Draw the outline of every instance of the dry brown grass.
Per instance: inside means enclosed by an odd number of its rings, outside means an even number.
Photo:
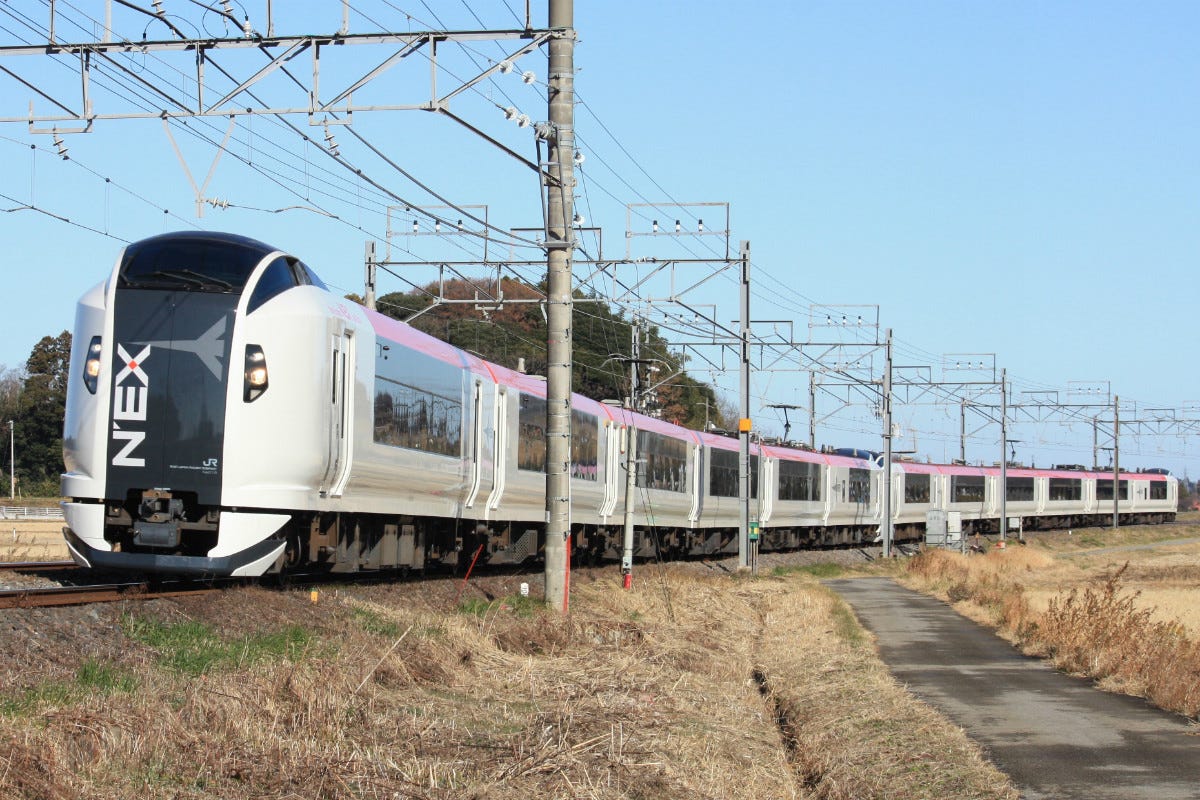
[[[516,597],[512,580],[491,579],[469,586],[467,611],[453,608],[454,585],[448,581],[325,589],[315,606],[304,591],[232,590],[208,597],[89,609],[5,612],[4,653],[31,649],[38,657],[0,671],[0,795],[15,798],[485,798],[1012,798],[1016,794],[957,729],[908,696],[888,675],[846,607],[807,577],[736,579],[646,568],[630,593],[621,591],[613,573],[576,573],[572,613],[564,619]],[[283,649],[262,649],[282,629],[291,637]],[[207,649],[220,656],[208,662],[191,658]]]
[[[1065,596],[1052,599],[1037,625],[1024,636],[1027,648],[1034,652],[1041,650],[1061,669],[1098,678],[1112,690],[1145,697],[1158,706],[1194,717],[1200,713],[1200,643],[1189,637],[1181,623],[1155,621],[1153,609],[1138,606],[1139,593],[1122,586],[1123,568],[1098,584],[1072,588]]]
[[[929,551],[911,561],[903,582],[949,601],[962,613],[992,627],[1028,653],[1045,656],[1060,669],[1094,678],[1106,689],[1145,697],[1158,706],[1195,718],[1200,712],[1200,640],[1196,636],[1200,595],[1200,546],[1167,542],[1161,547],[1113,551],[1109,548],[1144,544],[1164,537],[1187,538],[1195,535],[1195,530],[1133,527],[1114,532],[1097,529],[1039,540],[1027,548],[1013,547],[968,557],[943,551]]]

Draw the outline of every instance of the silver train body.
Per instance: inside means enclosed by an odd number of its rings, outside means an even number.
[[[252,239],[204,232],[165,234],[126,247],[108,279],[80,298],[75,324],[64,434],[66,538],[73,558],[87,567],[202,576],[252,576],[289,569],[367,570],[453,564],[479,553],[481,562],[517,563],[538,557],[544,530],[545,381],[489,363],[333,293],[299,260]],[[737,550],[737,441],[628,412],[575,395],[572,410],[571,545],[575,558],[620,559],[627,449],[633,446],[637,467],[635,556],[644,557],[731,553]],[[882,467],[874,460],[756,444],[752,449],[753,506],[764,550],[876,541],[881,527]],[[898,539],[919,539],[930,510],[958,511],[967,531],[998,528],[999,469],[895,463],[892,506]],[[1032,528],[1111,519],[1111,474],[1010,469],[1008,514]],[[1126,473],[1120,478],[1121,516],[1129,522],[1173,519],[1178,486],[1168,474]]]

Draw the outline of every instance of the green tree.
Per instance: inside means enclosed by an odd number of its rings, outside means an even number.
[[[8,435],[8,424],[10,420],[15,420],[19,411],[19,402],[25,375],[21,370],[0,366],[0,433],[3,433],[3,448],[2,469],[0,469],[0,486],[6,497],[11,485],[10,476],[10,455]]]
[[[17,474],[26,495],[52,496],[58,494],[59,477],[63,469],[62,450],[62,434],[71,340],[70,332],[64,331],[56,337],[44,336],[34,347],[26,363],[25,378],[17,403],[15,436],[18,459]]]

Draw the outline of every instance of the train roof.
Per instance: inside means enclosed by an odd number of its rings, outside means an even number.
[[[492,363],[393,318],[364,308],[364,312],[378,335],[447,363],[467,369],[474,374],[487,376],[496,383],[536,397],[546,398],[546,379],[540,376],[534,376]],[[691,429],[603,403],[573,392],[573,402],[576,408],[622,424],[632,423],[639,429],[722,450],[738,450],[740,442],[735,438]],[[778,459],[866,469],[877,468],[876,462],[863,457],[871,451],[857,449],[840,453],[827,453],[752,443],[750,452]],[[902,471],[913,474],[998,475],[1001,468],[965,465],[932,464],[916,462],[894,462]],[[1009,477],[1040,477],[1105,479],[1111,477],[1111,473],[1067,470],[1049,470],[1015,467],[1008,469]],[[1167,475],[1149,472],[1135,473],[1121,472],[1122,479],[1167,480]],[[214,234],[219,237],[245,239],[228,234]]]
[[[948,465],[913,462],[895,462],[904,473],[919,474],[936,474],[978,476],[999,476],[1001,470],[999,466]],[[1113,473],[1106,471],[1092,471],[1041,469],[1025,467],[1008,467],[1006,477],[1038,477],[1072,479],[1076,480],[1085,479],[1111,480]],[[1134,480],[1157,481],[1167,480],[1168,476],[1158,473],[1133,473],[1124,471],[1119,474],[1122,480]]]

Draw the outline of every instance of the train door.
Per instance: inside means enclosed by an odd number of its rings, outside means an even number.
[[[330,369],[329,419],[326,467],[325,475],[322,483],[322,493],[329,497],[341,497],[350,474],[352,427],[352,394],[354,378],[354,345],[353,331],[341,328],[332,335],[329,359]]]
[[[487,446],[486,438],[483,387],[482,381],[476,380],[472,383],[470,408],[471,418],[468,473],[469,477],[467,494],[463,504],[466,509],[474,506],[484,484],[494,480],[495,469],[487,470],[487,461],[495,461],[494,440],[492,449]],[[495,426],[493,414],[493,431]]]
[[[759,509],[758,522],[763,525],[769,522],[773,512],[774,500],[777,491],[775,483],[775,478],[777,459],[764,456],[761,459],[761,472],[759,484],[758,503]]]
[[[493,414],[493,425],[494,431],[492,469],[492,487],[487,500],[485,511],[490,512],[499,508],[506,485],[507,464],[509,451],[508,416],[508,397],[506,387],[497,385]]]
[[[692,499],[688,521],[694,523],[699,520],[703,512],[703,501],[705,494],[705,474],[704,465],[706,448],[701,445],[697,445],[693,448],[692,467],[692,479],[691,483]]]
[[[1127,485],[1129,488],[1128,494],[1129,500],[1129,510],[1134,511],[1139,510],[1145,506],[1144,502],[1148,497],[1148,490],[1149,484],[1144,481],[1128,481]]]
[[[621,440],[624,430],[623,426],[618,426],[616,422],[610,420],[605,423],[604,456],[604,497],[599,512],[599,517],[606,518],[613,515],[617,502],[620,497],[620,485],[619,480],[623,472],[621,468]]]
[[[835,505],[843,502],[844,485],[839,479],[839,469],[827,464],[823,468],[823,473],[825,485],[824,498],[824,505],[822,517],[822,525],[828,525]]]

